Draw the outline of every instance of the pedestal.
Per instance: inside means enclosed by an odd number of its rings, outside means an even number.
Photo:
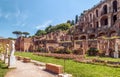
[[[72,75],[70,74],[59,74],[58,77],[72,77]]]
[[[10,56],[9,59],[8,68],[16,68],[16,60],[15,56]]]
[[[119,56],[118,52],[114,52],[114,58],[119,58]]]

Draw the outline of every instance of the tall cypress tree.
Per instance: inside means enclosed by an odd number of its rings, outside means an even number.
[[[75,24],[77,24],[78,20],[78,15],[76,15],[75,18]]]

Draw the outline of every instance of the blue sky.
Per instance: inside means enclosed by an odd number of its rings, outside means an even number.
[[[26,31],[30,33],[31,35],[35,34],[38,29],[46,29],[44,28],[51,24],[54,25],[66,22],[68,20],[70,20],[75,19],[75,15],[80,15],[83,11],[83,10],[92,8],[95,5],[101,1],[99,0],[0,0],[0,36],[7,38],[8,37],[14,37],[16,36],[12,34],[12,32],[17,30],[18,31]]]

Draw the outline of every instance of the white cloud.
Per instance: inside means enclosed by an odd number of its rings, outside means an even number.
[[[36,26],[36,29],[43,29],[50,25],[52,22],[52,20],[49,20],[47,21],[42,24]]]
[[[6,19],[10,19],[8,18],[12,15],[9,13],[5,14],[4,17]]]

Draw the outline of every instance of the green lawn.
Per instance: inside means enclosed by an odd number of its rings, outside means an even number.
[[[0,77],[4,77],[5,75],[8,71],[7,67],[4,63],[0,61]]]
[[[116,68],[104,66],[98,65],[86,64],[74,62],[73,60],[66,60],[65,65],[66,66],[65,69],[66,72],[71,74],[75,77],[120,77],[120,68]],[[26,57],[30,57],[31,59],[47,63],[52,63],[62,65],[64,66],[64,60],[62,59],[57,59],[50,57],[45,57],[33,55],[32,53],[23,53],[17,52],[14,54]]]

